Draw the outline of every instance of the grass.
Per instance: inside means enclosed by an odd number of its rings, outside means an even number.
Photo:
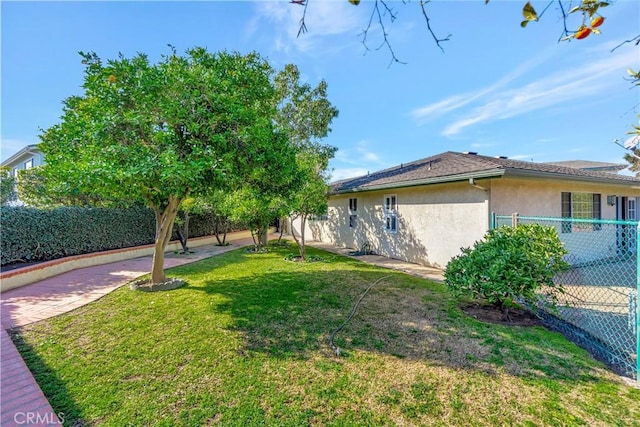
[[[640,425],[640,390],[627,386],[586,353],[559,335],[540,327],[519,328],[485,324],[462,313],[443,285],[312,249],[309,254],[325,259],[319,262],[299,263],[283,260],[293,249],[275,248],[268,254],[252,254],[239,250],[171,270],[168,275],[186,278],[188,285],[177,290],[155,293],[134,292],[124,287],[81,309],[14,331],[13,337],[55,411],[63,413],[67,425],[153,426],[250,425],[300,426],[305,425],[475,425],[479,426],[510,425]],[[353,319],[334,339],[343,353],[337,358],[328,344],[329,334],[343,322],[360,294],[373,282],[385,276],[366,296]]]

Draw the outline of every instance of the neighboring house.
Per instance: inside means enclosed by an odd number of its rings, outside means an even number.
[[[447,152],[359,177],[332,183],[327,215],[308,223],[306,234],[315,240],[334,244],[338,246],[359,249],[366,243],[375,253],[397,259],[444,268],[453,256],[483,237],[490,226],[492,214],[508,215],[516,212],[523,216],[613,219],[636,220],[636,208],[640,194],[640,179],[628,176],[548,164],[510,160],[504,157],[490,157],[469,153]],[[292,224],[293,232],[299,232],[299,221]]]
[[[28,145],[0,164],[3,167],[8,167],[11,171],[12,176],[18,178],[19,170],[25,170],[42,165],[44,162],[44,154],[38,149],[38,145]],[[14,206],[23,205],[23,202],[18,199],[10,202],[8,204]]]
[[[18,177],[18,170],[24,170],[44,164],[44,157],[42,153],[38,148],[38,146],[34,144],[35,145],[28,145],[0,164],[1,166],[10,168],[14,177]]]
[[[623,164],[602,162],[579,160],[571,160],[569,161],[549,162],[545,164],[560,166],[564,166],[569,167],[576,168],[589,171],[598,171],[616,173],[628,168],[630,164]]]

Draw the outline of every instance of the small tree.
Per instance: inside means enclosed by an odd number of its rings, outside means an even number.
[[[232,195],[225,191],[215,190],[206,196],[206,203],[212,213],[213,225],[214,233],[219,246],[227,245],[226,240],[227,233],[230,225],[234,207],[234,201]]]
[[[253,186],[247,185],[233,193],[230,197],[234,204],[231,214],[231,218],[233,221],[245,223],[250,229],[254,244],[254,250],[257,252],[264,250],[267,236],[268,227],[270,223],[283,214],[283,204],[280,198],[276,195],[263,191]]]
[[[306,260],[305,239],[304,231],[307,218],[311,215],[318,215],[326,211],[328,190],[327,184],[329,160],[334,156],[336,148],[321,143],[320,139],[325,137],[330,131],[330,123],[340,113],[329,101],[327,95],[327,83],[323,80],[314,88],[306,83],[301,83],[299,69],[294,65],[289,64],[275,76],[275,85],[278,96],[278,113],[276,117],[276,124],[288,133],[291,143],[297,150],[295,191],[290,193],[282,202],[287,205],[284,214],[289,216],[291,220],[301,218],[301,234],[299,238],[292,232],[293,237],[298,245],[301,258]]]
[[[462,254],[455,257],[448,263],[445,272],[445,282],[454,295],[481,298],[501,309],[505,320],[510,320],[508,304],[520,298],[529,303],[535,303],[537,293],[542,287],[555,304],[557,292],[563,292],[562,286],[554,283],[553,275],[569,267],[562,257],[567,253],[554,228],[535,224],[524,224],[514,228],[506,226],[491,230],[486,235],[483,241],[476,242],[472,248],[462,248]]]
[[[327,169],[329,160],[334,156],[335,148],[327,146],[319,146],[312,150],[310,149],[305,150],[299,154],[297,160],[301,178],[299,187],[289,200],[289,214],[291,222],[300,218],[300,236],[298,237],[292,229],[291,233],[298,246],[301,259],[306,261],[306,253],[305,232],[307,220],[310,216],[319,216],[326,212],[328,203],[327,202],[329,188],[327,184],[329,177]]]
[[[190,214],[204,214],[207,210],[208,206],[201,197],[187,197],[182,203],[175,220],[176,228],[176,233],[181,244],[183,254],[187,254],[190,252],[188,247]]]

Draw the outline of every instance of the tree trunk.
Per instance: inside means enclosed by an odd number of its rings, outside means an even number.
[[[189,253],[189,249],[187,245],[188,244],[189,228],[189,213],[184,211],[184,222],[183,226],[177,226],[177,232],[181,245],[183,249],[183,253],[185,254]]]
[[[261,246],[266,249],[267,248],[268,240],[268,233],[269,225],[265,225],[262,227],[261,238]]]
[[[286,218],[279,218],[279,232],[278,243],[280,243],[282,239],[284,233],[285,219]]]
[[[306,258],[305,236],[305,232],[307,215],[306,214],[302,214],[300,218],[301,218],[301,234],[299,246],[300,252],[301,257],[303,261],[306,261],[307,257]]]
[[[220,233],[219,229],[220,227],[220,221],[216,218],[214,221],[214,233],[219,246],[221,246],[223,242],[221,240],[219,235]]]
[[[167,245],[171,237],[173,226],[181,199],[171,196],[166,208],[162,211],[156,206],[152,206],[155,213],[156,221],[156,235],[151,273],[151,283],[163,283],[166,279],[164,272],[164,253]]]
[[[306,253],[303,247],[304,243],[296,236],[295,230],[292,225],[290,231],[290,232],[299,248],[299,252],[302,259],[303,260],[305,260],[306,254]],[[293,223],[298,216],[292,217],[294,216],[290,217],[290,224],[294,224]],[[302,219],[301,217],[301,221],[302,223]]]
[[[187,254],[189,253],[189,249],[187,245],[189,236],[189,213],[185,212],[184,225],[183,229],[184,229],[183,245],[182,243],[184,253]]]

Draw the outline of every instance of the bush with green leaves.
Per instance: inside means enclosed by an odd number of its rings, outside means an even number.
[[[503,226],[489,231],[482,241],[475,242],[472,248],[463,248],[461,254],[453,258],[448,264],[445,271],[445,282],[452,293],[457,296],[465,296],[483,300],[503,310],[504,318],[509,320],[509,305],[517,300],[521,300],[527,303],[535,303],[540,291],[547,295],[549,302],[555,303],[558,292],[563,292],[562,286],[553,282],[555,274],[570,267],[563,258],[567,253],[554,228],[537,224],[524,224],[516,227]]]
[[[135,207],[123,209],[76,207],[59,207],[51,209],[40,209],[28,207],[3,207],[0,211],[0,222],[2,226],[1,253],[1,265],[18,263],[46,261],[74,255],[152,244],[155,236],[155,220],[153,211],[145,207]],[[212,212],[203,212],[191,217],[188,237],[199,237],[213,234],[215,229],[215,217]],[[242,224],[232,224],[230,230],[242,229]],[[178,239],[174,230],[173,240]]]

